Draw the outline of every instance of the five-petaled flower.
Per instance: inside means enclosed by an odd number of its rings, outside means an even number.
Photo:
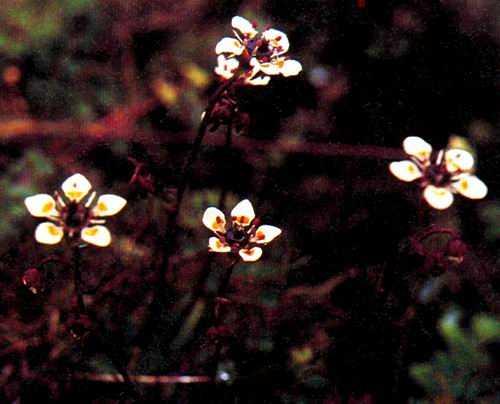
[[[402,181],[409,182],[420,179],[420,184],[423,189],[423,196],[430,206],[439,210],[447,209],[453,202],[453,193],[458,193],[468,198],[475,199],[483,199],[487,193],[487,187],[482,181],[472,174],[474,159],[470,153],[464,150],[455,148],[444,150],[440,150],[437,154],[433,153],[431,146],[421,138],[412,136],[405,139],[403,143],[404,150],[410,159],[391,163],[389,167],[392,174]]]
[[[286,77],[296,75],[302,70],[302,64],[283,55],[289,50],[289,42],[285,33],[272,28],[266,28],[261,35],[255,29],[256,25],[239,16],[235,16],[232,20],[232,26],[235,38],[225,37],[218,42],[215,50],[218,55],[218,64],[214,72],[225,79],[230,79],[238,72],[244,80],[244,84],[257,85],[265,85],[269,83],[271,76],[280,74]]]
[[[54,197],[48,194],[38,194],[25,199],[25,204],[29,212],[34,216],[51,220],[39,224],[35,232],[35,238],[39,243],[48,244],[56,244],[60,242],[65,234],[71,239],[78,236],[85,242],[101,247],[107,247],[111,241],[111,235],[108,229],[101,225],[106,221],[102,218],[114,215],[120,211],[126,204],[126,200],[119,196],[108,194],[100,196],[92,208],[97,192],[92,192],[85,202],[83,200],[89,193],[92,187],[89,181],[82,174],[74,174],[63,182],[61,189],[69,202],[65,202],[58,192],[54,192]]]
[[[268,225],[263,225],[259,226],[259,220],[255,218],[254,210],[249,200],[245,199],[236,205],[231,212],[231,224],[226,227],[226,220],[224,214],[218,209],[214,207],[209,207],[205,212],[202,220],[204,225],[215,233],[216,237],[210,237],[208,246],[210,251],[220,253],[229,253],[238,254],[245,261],[256,261],[262,256],[262,249],[257,245],[265,245],[281,234],[281,230],[276,227]]]

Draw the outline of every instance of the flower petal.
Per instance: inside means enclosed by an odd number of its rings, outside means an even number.
[[[219,55],[217,59],[218,64],[215,69],[215,73],[224,78],[229,79],[233,77],[234,71],[238,69],[239,63],[237,59],[233,58],[226,59],[223,55]]]
[[[254,220],[255,216],[254,210],[251,203],[247,198],[237,204],[233,209],[231,213],[232,220],[239,225],[244,226],[248,226]]]
[[[273,61],[271,62],[267,62],[261,63],[260,62],[258,66],[260,71],[261,71],[267,75],[276,75],[280,74],[281,69],[277,61]]]
[[[441,210],[447,209],[453,202],[453,195],[451,191],[446,188],[442,188],[433,186],[434,185],[428,185],[424,190],[423,196],[430,206],[436,209]]]
[[[38,194],[33,196],[27,197],[24,202],[30,214],[36,217],[49,217],[58,215],[56,208],[56,203],[52,196],[45,194]]]
[[[43,222],[36,227],[35,233],[35,237],[36,241],[43,244],[47,244],[51,245],[59,243],[62,239],[64,235],[64,229],[50,222]]]
[[[258,31],[255,30],[253,25],[249,21],[244,18],[239,16],[236,16],[232,18],[232,22],[231,23],[233,28],[241,32],[245,37],[249,38],[253,38],[257,35]]]
[[[250,241],[255,243],[264,244],[268,243],[281,234],[282,230],[274,226],[266,225],[261,225],[257,230],[255,234]]]
[[[111,235],[109,231],[106,227],[99,225],[95,225],[97,226],[87,227],[83,228],[81,232],[81,239],[86,242],[100,247],[104,247],[108,246],[111,242]]]
[[[259,247],[253,247],[255,248],[247,249],[243,249],[239,250],[239,254],[244,261],[249,262],[253,262],[258,260],[262,255],[262,249]]]
[[[294,76],[298,74],[302,71],[302,66],[299,61],[288,59],[286,60],[285,60],[283,65],[281,68],[280,72],[284,77]]]
[[[81,174],[77,173],[65,180],[62,185],[61,188],[69,200],[78,202],[86,196],[92,187],[89,181]]]
[[[471,170],[474,164],[474,159],[472,155],[468,152],[464,150],[460,149],[451,149],[446,151],[445,158],[447,170],[451,173],[458,171],[464,171]]]
[[[416,164],[409,160],[403,160],[405,161],[394,162],[390,163],[389,168],[392,174],[402,181],[409,182],[413,181],[418,178],[422,177],[422,172]]]
[[[234,38],[228,37],[223,37],[217,44],[215,50],[216,54],[227,53],[236,55],[240,55],[244,52],[244,47],[241,42]]]
[[[267,85],[269,82],[271,78],[269,76],[265,76],[263,77],[247,78],[245,81],[246,84],[255,85]]]
[[[116,214],[123,209],[127,202],[125,199],[119,196],[110,194],[104,194],[99,197],[93,211],[94,216],[98,216],[100,217],[107,216],[111,216]]]
[[[416,157],[419,161],[426,162],[429,160],[432,152],[432,146],[425,141],[419,137],[414,136],[410,136],[405,139],[403,143],[403,147],[405,151],[408,155]]]
[[[452,183],[453,188],[457,190],[457,192],[466,197],[472,199],[480,199],[484,198],[487,194],[488,190],[486,185],[480,179],[475,176],[468,176],[463,178],[456,182]]]
[[[209,237],[209,241],[208,248],[209,246],[209,251],[213,252],[222,253],[227,253],[231,251],[231,247],[228,245],[222,242],[219,238],[215,237],[211,237],[210,239]]]
[[[288,51],[289,47],[289,41],[286,34],[284,32],[270,28],[272,29],[265,30],[262,35],[263,35],[264,39],[268,41],[270,46],[275,50],[276,50],[276,54],[282,54]]]
[[[202,220],[203,224],[209,229],[215,232],[225,233],[225,228],[226,222],[224,213],[218,209],[214,207],[208,207],[204,213]]]

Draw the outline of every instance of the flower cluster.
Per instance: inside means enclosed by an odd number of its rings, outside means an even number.
[[[281,230],[276,227],[268,225],[263,225],[259,226],[259,220],[255,218],[254,210],[250,201],[245,199],[236,205],[231,212],[232,223],[226,227],[226,220],[224,214],[218,209],[214,207],[209,207],[205,212],[202,220],[204,225],[209,229],[214,232],[216,236],[209,239],[209,250],[218,253],[230,253],[237,254],[245,261],[256,261],[262,256],[262,249],[257,245],[263,245],[268,243],[281,234]]]
[[[389,167],[392,174],[402,181],[409,182],[420,179],[420,184],[423,189],[423,197],[431,207],[440,210],[446,209],[453,203],[454,193],[458,193],[468,198],[475,199],[483,199],[487,193],[487,187],[482,181],[472,174],[472,169],[474,165],[474,159],[469,152],[459,149],[440,150],[437,154],[433,153],[431,145],[418,137],[407,137],[403,143],[404,150],[410,159],[391,163]]]
[[[289,59],[283,55],[289,50],[289,42],[285,33],[272,28],[266,28],[260,36],[256,29],[256,25],[239,16],[235,16],[232,20],[232,26],[235,38],[225,37],[218,42],[215,50],[218,55],[218,64],[214,72],[224,79],[230,79],[238,72],[243,75],[245,84],[256,85],[265,85],[269,83],[270,76],[277,75],[290,76],[297,75],[302,69],[301,64],[297,61]]]
[[[60,242],[65,234],[71,239],[78,235],[85,242],[102,247],[108,246],[111,241],[111,235],[108,229],[101,225],[106,221],[102,218],[114,215],[120,211],[126,204],[126,200],[119,196],[108,194],[99,197],[93,208],[92,206],[97,194],[93,191],[84,203],[83,200],[89,193],[92,187],[89,181],[82,174],[75,174],[63,182],[61,189],[69,202],[65,202],[58,192],[54,192],[54,197],[48,194],[38,194],[25,199],[25,205],[32,216],[49,219],[50,221],[39,224],[35,232],[35,238],[40,243],[53,245]]]

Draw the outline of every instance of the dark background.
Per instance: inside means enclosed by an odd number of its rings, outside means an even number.
[[[92,381],[101,374],[116,373],[116,361],[135,375],[207,375],[214,367],[215,346],[208,304],[200,307],[189,302],[212,302],[218,280],[229,260],[206,251],[209,232],[200,221],[206,207],[218,205],[221,193],[225,193],[226,216],[239,200],[250,198],[262,223],[278,226],[284,233],[268,246],[258,263],[236,265],[227,295],[232,303],[224,309],[223,349],[217,364],[219,383],[137,383],[136,388],[143,401],[270,403],[496,402],[499,398],[498,346],[500,338],[499,265],[500,225],[498,111],[498,4],[494,0],[462,1],[289,0],[207,1],[26,0],[0,3],[0,207],[0,394],[6,402],[113,402],[133,400],[121,384]],[[249,116],[248,124],[234,136],[231,149],[224,148],[224,126],[207,135],[195,167],[194,178],[181,208],[179,246],[161,283],[164,228],[176,187],[182,182],[184,164],[208,98],[220,83],[214,73],[216,42],[231,34],[230,21],[235,14],[257,22],[260,30],[268,23],[287,33],[291,44],[289,56],[302,62],[303,72],[295,78],[273,77],[268,87],[241,87],[237,93],[238,108]],[[86,175],[98,193],[115,193],[128,199],[127,209],[108,221],[114,242],[106,249],[88,246],[83,252],[85,299],[94,323],[74,338],[74,297],[71,267],[60,263],[41,264],[46,257],[71,258],[64,244],[52,247],[37,244],[32,236],[37,223],[24,208],[23,198],[38,193],[50,193],[75,171]],[[485,200],[473,201],[457,196],[451,209],[436,213],[422,200],[417,184],[403,184],[389,174],[388,168],[406,136],[421,136],[437,149],[456,144],[477,156],[476,173],[490,188]],[[22,274],[33,267],[42,273],[43,288],[35,295],[21,283]],[[458,238],[467,246],[462,263],[452,260],[448,240]],[[140,180],[129,183],[136,167],[133,161],[146,164]],[[456,232],[425,235],[430,226]]]

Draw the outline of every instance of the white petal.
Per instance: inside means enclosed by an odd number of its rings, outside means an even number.
[[[233,58],[226,59],[223,55],[219,55],[217,59],[219,65],[215,69],[215,73],[221,76],[226,79],[230,79],[234,75],[234,71],[238,69],[239,63],[237,59]]]
[[[24,202],[30,214],[36,217],[45,217],[56,216],[58,213],[56,209],[56,203],[54,199],[50,195],[46,194],[38,194],[33,196],[26,198]]]
[[[283,32],[272,28],[263,32],[263,36],[269,43],[269,45],[277,51],[277,54],[282,54],[288,51],[289,47],[289,41],[286,34]]]
[[[259,70],[268,75],[276,75],[280,74],[281,70],[281,69],[277,62],[273,61],[274,62],[268,62],[260,63],[259,66]]]
[[[111,242],[111,235],[108,229],[104,226],[96,225],[97,226],[87,227],[82,229],[81,234],[81,239],[86,242],[100,247],[104,247],[108,246]]]
[[[217,54],[225,53],[229,53],[235,55],[240,55],[243,53],[244,47],[237,39],[229,37],[223,37],[217,44],[215,50]]]
[[[203,224],[209,229],[213,231],[218,232],[225,233],[225,228],[226,222],[224,213],[218,209],[214,207],[208,207],[204,213],[202,220]]]
[[[271,78],[268,76],[263,76],[265,77],[247,78],[245,81],[246,84],[255,85],[267,85],[269,82]]]
[[[67,198],[73,201],[78,202],[86,196],[92,187],[89,181],[82,175],[77,173],[65,180],[61,187]]]
[[[249,200],[245,199],[236,205],[231,212],[231,216],[234,222],[240,225],[244,226],[248,226],[254,220],[255,216],[254,210]]]
[[[210,239],[209,237],[209,241],[208,248],[209,246],[209,251],[220,253],[226,253],[231,251],[231,247],[228,245],[219,240],[219,238],[215,237],[211,237]]]
[[[406,153],[409,155],[417,157],[420,161],[424,162],[428,161],[432,152],[432,146],[425,141],[419,137],[412,136],[406,138],[403,143],[403,147]]]
[[[123,209],[127,202],[125,199],[119,196],[110,194],[104,194],[99,197],[97,201],[96,205],[93,210],[93,214],[100,217],[107,216],[111,216],[116,214]]]
[[[36,241],[43,244],[47,244],[51,245],[59,243],[62,239],[64,235],[64,232],[62,228],[50,222],[45,222],[38,225],[35,232],[35,237]]]
[[[262,255],[262,249],[258,247],[255,247],[251,249],[242,249],[239,251],[239,255],[241,256],[244,261],[250,262],[257,261]]]
[[[453,173],[460,170],[462,171],[471,170],[474,164],[474,159],[472,155],[468,152],[464,150],[460,149],[451,149],[446,151],[445,156],[446,165],[447,169],[450,173]]]
[[[456,182],[452,183],[452,185],[457,192],[464,196],[468,198],[475,199],[481,199],[486,196],[488,191],[487,187],[480,179],[475,176],[468,176],[463,178]]]
[[[425,199],[429,204],[432,207],[439,210],[443,210],[448,208],[453,202],[453,194],[448,189],[444,188],[439,188],[432,185],[428,185],[425,189],[423,194]]]
[[[236,16],[232,18],[232,27],[235,29],[239,30],[244,36],[250,38],[254,38],[256,34],[257,36],[258,31],[256,31],[251,23],[247,20],[242,17],[238,16]]]
[[[418,178],[422,177],[422,172],[416,164],[409,160],[403,160],[405,161],[394,162],[390,163],[389,168],[392,174],[402,181],[409,182],[413,181]]]
[[[281,69],[280,72],[284,77],[294,76],[298,74],[302,71],[302,66],[299,61],[288,59],[286,60],[285,60],[284,64]]]
[[[261,225],[257,230],[254,236],[250,241],[255,243],[264,244],[268,243],[281,234],[282,230],[274,226],[266,225]]]

